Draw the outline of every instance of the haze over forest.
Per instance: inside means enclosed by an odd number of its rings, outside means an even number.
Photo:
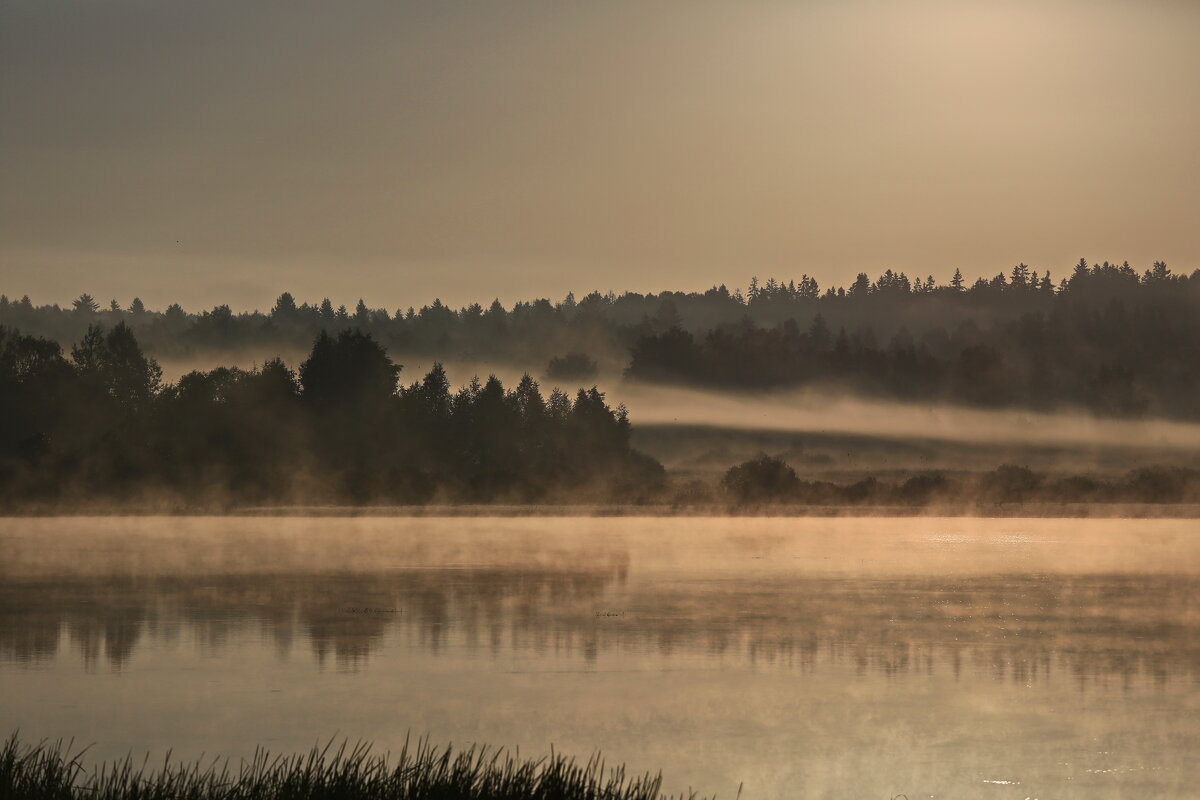
[[[1107,417],[1197,419],[1196,362],[1200,348],[1200,271],[1182,277],[1159,261],[1140,275],[1130,266],[1081,262],[1060,284],[1021,265],[968,287],[958,271],[947,285],[892,272],[821,293],[815,280],[752,282],[746,293],[721,286],[704,293],[568,298],[453,310],[442,304],[392,313],[360,303],[354,313],[281,294],[271,312],[234,315],[228,305],[190,316],[177,305],[153,313],[137,298],[125,310],[114,300],[106,311],[86,293],[68,309],[0,298],[0,503],[19,508],[81,503],[293,504],[299,499],[353,504],[455,502],[598,502],[711,507],[722,502],[929,506],[1016,502],[1194,503],[1200,500],[1200,472],[1185,457],[1196,428],[1180,425],[1149,467],[1128,453],[1123,460],[1135,468],[1115,481],[1084,475],[1045,476],[1013,463],[955,478],[928,467],[887,485],[870,473],[854,482],[803,481],[788,462],[762,454],[728,467],[718,487],[677,474],[669,482],[663,464],[635,448],[627,407],[611,405],[596,385],[598,359],[580,348],[549,359],[548,379],[583,383],[573,396],[555,386],[547,398],[528,371],[509,389],[493,374],[454,390],[441,363],[407,385],[387,346],[432,354],[508,362],[574,345],[622,366],[623,376],[682,401],[679,416],[713,413],[708,398],[678,395],[679,385],[746,393],[796,386],[884,400],[1039,410],[1082,409]],[[139,333],[167,353],[207,352],[213,360],[238,349],[294,348],[312,338],[311,352],[294,369],[277,356],[247,370],[233,366],[194,370],[171,382],[138,340]],[[1111,446],[1118,430],[1084,438],[1093,447]],[[634,309],[654,306],[635,323],[620,321]],[[801,454],[811,476],[822,461]],[[56,340],[83,329],[68,349]],[[885,439],[920,435],[893,429]],[[27,335],[7,322],[42,332]],[[916,338],[907,324],[923,323]]]
[[[317,333],[353,329],[371,335],[396,357],[480,363],[484,374],[513,369],[562,382],[634,380],[742,392],[801,387],[905,401],[1047,411],[1083,409],[1100,416],[1198,418],[1196,355],[1200,350],[1200,270],[1180,276],[1161,260],[1140,273],[1128,264],[1090,264],[1082,258],[1068,275],[1057,279],[1021,264],[969,285],[958,269],[946,283],[887,270],[874,281],[862,272],[849,287],[825,288],[805,273],[799,280],[751,279],[746,292],[721,285],[702,292],[627,293],[521,301],[506,309],[499,300],[453,309],[438,301],[418,309],[370,308],[361,298],[353,312],[328,300],[298,303],[290,292],[281,293],[271,311],[235,314],[227,304],[189,315],[178,303],[153,312],[137,297],[125,308],[114,298],[105,309],[87,293],[66,308],[0,296],[0,324],[71,346],[95,326],[129,325],[152,356],[197,362],[202,368],[253,355],[254,362],[306,352]]]

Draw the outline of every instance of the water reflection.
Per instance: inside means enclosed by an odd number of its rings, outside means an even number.
[[[92,671],[102,662],[115,671],[123,668],[140,646],[165,647],[185,636],[207,654],[218,655],[233,642],[266,641],[283,660],[304,646],[322,666],[328,662],[344,669],[366,669],[372,655],[389,643],[437,655],[449,649],[475,657],[496,659],[509,652],[567,654],[589,669],[608,654],[655,653],[667,658],[703,657],[733,664],[815,671],[826,665],[849,667],[861,675],[952,674],[957,680],[964,669],[999,680],[1032,685],[1066,673],[1083,686],[1099,681],[1195,679],[1200,675],[1200,579],[1187,575],[979,576],[858,579],[796,576],[761,576],[754,581],[678,576],[641,576],[617,553],[599,565],[548,569],[490,568],[414,568],[367,573],[251,574],[208,576],[38,578],[9,580],[0,587],[0,659],[33,667],[51,660],[66,646]]]
[[[183,758],[218,752],[237,759],[261,745],[292,752],[337,732],[398,749],[410,730],[444,741],[479,741],[543,752],[550,746],[583,756],[597,749],[639,771],[663,769],[673,793],[693,786],[728,797],[806,797],[1069,798],[1189,797],[1200,776],[1200,541],[1193,521],[428,518],[0,518],[0,721],[32,738],[78,737],[98,760],[169,745]]]

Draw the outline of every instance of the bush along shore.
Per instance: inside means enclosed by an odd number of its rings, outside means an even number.
[[[531,761],[499,749],[473,745],[461,750],[433,746],[426,740],[406,743],[395,759],[372,753],[369,743],[329,745],[301,754],[278,756],[259,749],[252,758],[232,769],[227,761],[172,763],[168,759],[161,768],[149,768],[131,757],[85,770],[82,764],[83,750],[73,752],[69,744],[23,744],[15,733],[0,748],[0,798],[28,800],[177,800],[316,800],[477,800],[664,800],[661,775],[627,776],[623,766],[608,767],[598,754],[582,764],[559,753]],[[688,800],[700,800],[696,794],[688,794]]]
[[[1120,477],[1104,479],[1086,475],[1049,475],[1008,463],[988,472],[952,474],[936,471],[915,474],[902,481],[886,481],[869,475],[855,481],[841,484],[819,480],[804,480],[783,460],[762,454],[729,469],[715,486],[698,482],[676,489],[676,502],[720,502],[736,507],[763,505],[863,506],[953,509],[1064,504],[1113,505],[1157,504],[1182,506],[1200,504],[1200,470],[1180,467],[1146,467],[1133,470]]]

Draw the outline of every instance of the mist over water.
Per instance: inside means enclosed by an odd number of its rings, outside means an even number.
[[[1189,521],[567,518],[106,518],[6,519],[0,525],[0,717],[28,738],[67,736],[95,743],[95,759],[173,747],[178,756],[249,754],[257,744],[291,751],[337,732],[395,750],[409,730],[460,743],[469,741],[586,755],[597,749],[634,770],[664,770],[668,787],[751,797],[1118,798],[1136,784],[1146,797],[1184,797],[1200,775],[1196,682],[1200,675],[1200,540]]]

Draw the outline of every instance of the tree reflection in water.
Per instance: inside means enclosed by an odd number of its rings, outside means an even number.
[[[750,581],[677,578],[638,581],[620,556],[583,566],[398,569],[371,573],[241,574],[196,577],[15,579],[0,585],[0,659],[35,667],[56,657],[65,639],[90,671],[103,661],[113,670],[122,670],[147,638],[159,646],[178,641],[184,631],[205,652],[218,655],[233,641],[256,635],[287,659],[300,641],[306,642],[321,665],[331,661],[342,669],[367,669],[371,655],[386,646],[421,649],[435,655],[451,649],[494,659],[507,652],[568,654],[594,669],[606,654],[657,653],[664,658],[702,657],[750,667],[770,666],[809,672],[831,665],[883,676],[950,671],[957,679],[963,670],[1024,684],[1047,680],[1055,671],[1070,675],[1082,685],[1111,679],[1167,681],[1171,676],[1200,676],[1200,579],[1188,576],[978,576],[875,579],[777,576]]]

